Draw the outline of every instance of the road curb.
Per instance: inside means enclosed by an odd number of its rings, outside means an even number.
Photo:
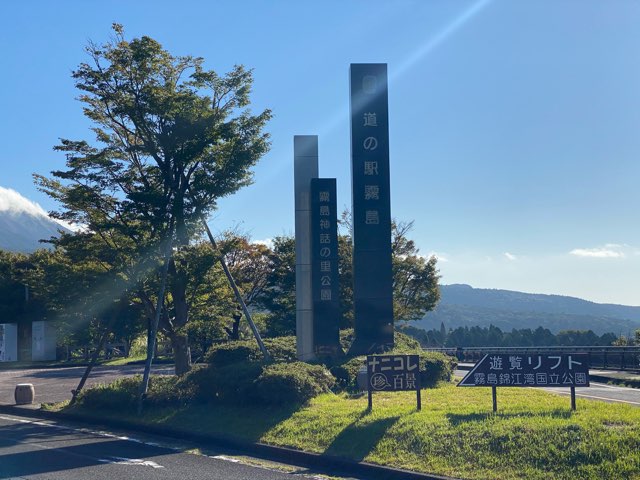
[[[132,423],[115,419],[106,419],[87,415],[45,411],[10,405],[0,405],[0,413],[8,415],[37,418],[47,420],[68,420],[87,424],[96,427],[116,428],[196,442],[234,450],[238,450],[263,459],[295,464],[301,466],[343,476],[360,476],[368,479],[383,480],[459,480],[452,477],[440,476],[427,474],[364,462],[360,462],[336,456],[308,452],[282,447],[278,447],[261,443],[253,443],[229,437],[182,431],[174,428]]]

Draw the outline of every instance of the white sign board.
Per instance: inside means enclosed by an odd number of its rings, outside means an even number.
[[[56,332],[54,327],[48,321],[34,321],[32,324],[32,361],[48,361],[56,359]]]

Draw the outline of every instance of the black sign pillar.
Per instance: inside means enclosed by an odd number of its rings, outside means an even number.
[[[339,338],[340,312],[338,262],[336,179],[324,178],[312,178],[311,183],[311,219],[312,271],[313,327],[313,337],[314,353],[318,359],[327,356],[333,357],[342,354]]]
[[[386,64],[351,64],[350,76],[351,127],[353,244],[353,260],[355,336],[350,353],[359,354],[378,352],[393,345],[393,308],[392,285],[389,145],[387,70]]]

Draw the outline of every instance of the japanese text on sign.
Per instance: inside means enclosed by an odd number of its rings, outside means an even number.
[[[587,355],[581,354],[536,354],[532,355],[524,354],[488,354],[465,376],[458,386],[477,386],[544,387],[568,387],[589,386],[589,368]]]
[[[387,355],[385,356],[367,356],[367,362],[368,384],[370,390],[379,391],[392,391],[415,390],[420,388],[419,359],[419,355]]]

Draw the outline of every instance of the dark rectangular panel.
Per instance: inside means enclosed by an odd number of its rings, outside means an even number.
[[[334,355],[341,353],[339,341],[340,310],[338,264],[337,210],[336,191],[336,180],[327,178],[313,178],[311,182],[311,208],[312,282],[313,316],[313,332],[314,352],[317,356]]]
[[[352,64],[350,71],[352,186],[354,301],[355,333],[356,339],[352,348],[353,353],[367,353],[380,350],[381,346],[393,344],[393,313],[392,290],[390,188],[387,64]],[[374,350],[369,350],[373,344]]]

